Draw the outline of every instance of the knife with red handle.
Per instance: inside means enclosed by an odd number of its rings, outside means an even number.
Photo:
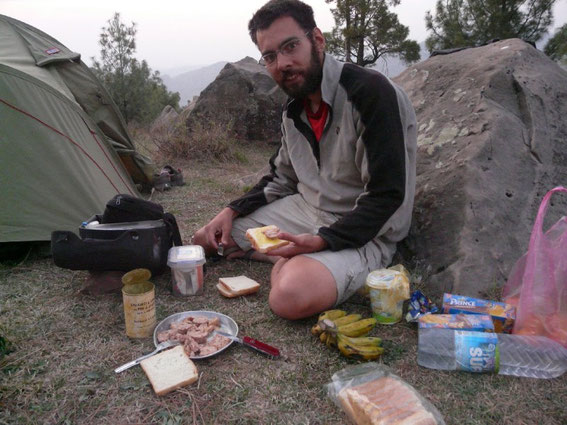
[[[266,355],[276,358],[280,356],[280,352],[279,349],[257,340],[247,336],[240,338],[225,332],[219,331],[214,332],[218,334],[228,338],[239,343],[254,349]]]

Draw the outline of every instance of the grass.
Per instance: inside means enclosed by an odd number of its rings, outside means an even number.
[[[226,118],[222,114],[214,119],[193,120],[189,130],[185,120],[177,120],[175,125],[163,126],[153,129],[150,133],[150,139],[153,146],[150,150],[153,150],[152,156],[157,159],[167,161],[173,158],[181,158],[187,160],[202,160],[209,161],[213,158],[225,162],[245,162],[245,155],[239,150],[239,146],[235,141],[232,130],[233,126],[232,119]],[[141,145],[148,145],[147,139]]]
[[[274,316],[267,305],[270,265],[243,261],[208,263],[203,295],[178,299],[171,294],[168,273],[151,279],[156,285],[156,312],[158,321],[173,313],[190,310],[213,310],[229,315],[238,323],[242,334],[255,337],[280,348],[283,354],[281,359],[271,360],[247,348],[234,344],[221,354],[198,362],[200,377],[196,383],[163,397],[155,396],[142,369],[137,366],[116,376],[113,368],[153,349],[152,339],[129,340],[125,334],[121,295],[117,292],[94,296],[80,293],[89,273],[56,268],[49,257],[33,252],[24,259],[0,270],[0,424],[332,424],[346,424],[345,414],[327,398],[324,387],[334,372],[357,362],[340,356],[338,352],[326,348],[309,332],[316,318],[290,322]],[[386,351],[381,360],[435,405],[444,416],[447,424],[488,425],[495,424],[566,424],[567,376],[552,380],[540,380],[428,370],[416,365],[417,333],[414,325],[403,322],[395,325],[377,327],[372,334],[383,338]],[[164,193],[155,193],[151,198],[175,214],[185,241],[231,199],[241,194],[239,178],[262,167],[274,149],[253,145],[243,149],[248,165],[241,161],[211,165],[183,162],[171,164],[182,168],[187,184]],[[245,274],[263,285],[256,295],[233,299],[222,298],[213,286],[219,277]],[[371,309],[366,298],[356,296],[341,307],[368,317]],[[416,285],[427,293],[427,269],[417,264],[411,271]]]

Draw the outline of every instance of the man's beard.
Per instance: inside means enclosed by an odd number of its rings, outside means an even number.
[[[283,71],[282,74],[283,80],[280,86],[287,95],[293,98],[302,99],[315,92],[319,89],[322,79],[322,62],[313,44],[311,45],[311,59],[309,68],[305,71],[303,84],[299,86],[284,86],[285,79],[288,75],[293,73],[293,71]]]

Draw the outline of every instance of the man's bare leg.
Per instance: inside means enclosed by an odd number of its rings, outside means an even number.
[[[332,274],[323,264],[311,258],[299,255],[289,259],[280,259],[274,266],[271,273],[271,288],[269,296],[269,306],[275,314],[287,319],[293,320],[308,317],[330,308],[335,304],[337,297],[336,283]]]

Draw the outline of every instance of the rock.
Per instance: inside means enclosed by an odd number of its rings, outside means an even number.
[[[159,131],[164,129],[171,130],[175,124],[176,121],[179,115],[175,109],[171,105],[166,105],[158,117],[155,119],[150,128],[150,131],[153,132]]]
[[[527,249],[530,235],[540,202],[547,191],[555,186],[567,184],[567,73],[540,51],[518,39],[509,39],[484,46],[432,57],[408,69],[393,80],[404,88],[412,100],[418,117],[418,155],[415,211],[411,231],[404,244],[419,262],[429,264],[431,293],[450,292],[472,296],[485,296],[505,282],[513,265]],[[553,200],[555,206],[549,209],[546,229],[567,211],[567,196],[557,194]]]
[[[196,104],[199,97],[200,96],[193,96],[193,98],[189,101],[188,101],[187,105],[184,109],[183,111],[188,114],[189,113],[193,110]]]
[[[226,124],[236,138],[243,140],[255,140],[277,142],[280,138],[280,127],[282,107],[287,97],[273,80],[264,67],[258,64],[256,59],[247,57],[235,63],[228,63],[221,71],[215,80],[202,91],[186,121],[187,128],[190,132],[197,122],[205,126],[210,122],[221,122]]]

